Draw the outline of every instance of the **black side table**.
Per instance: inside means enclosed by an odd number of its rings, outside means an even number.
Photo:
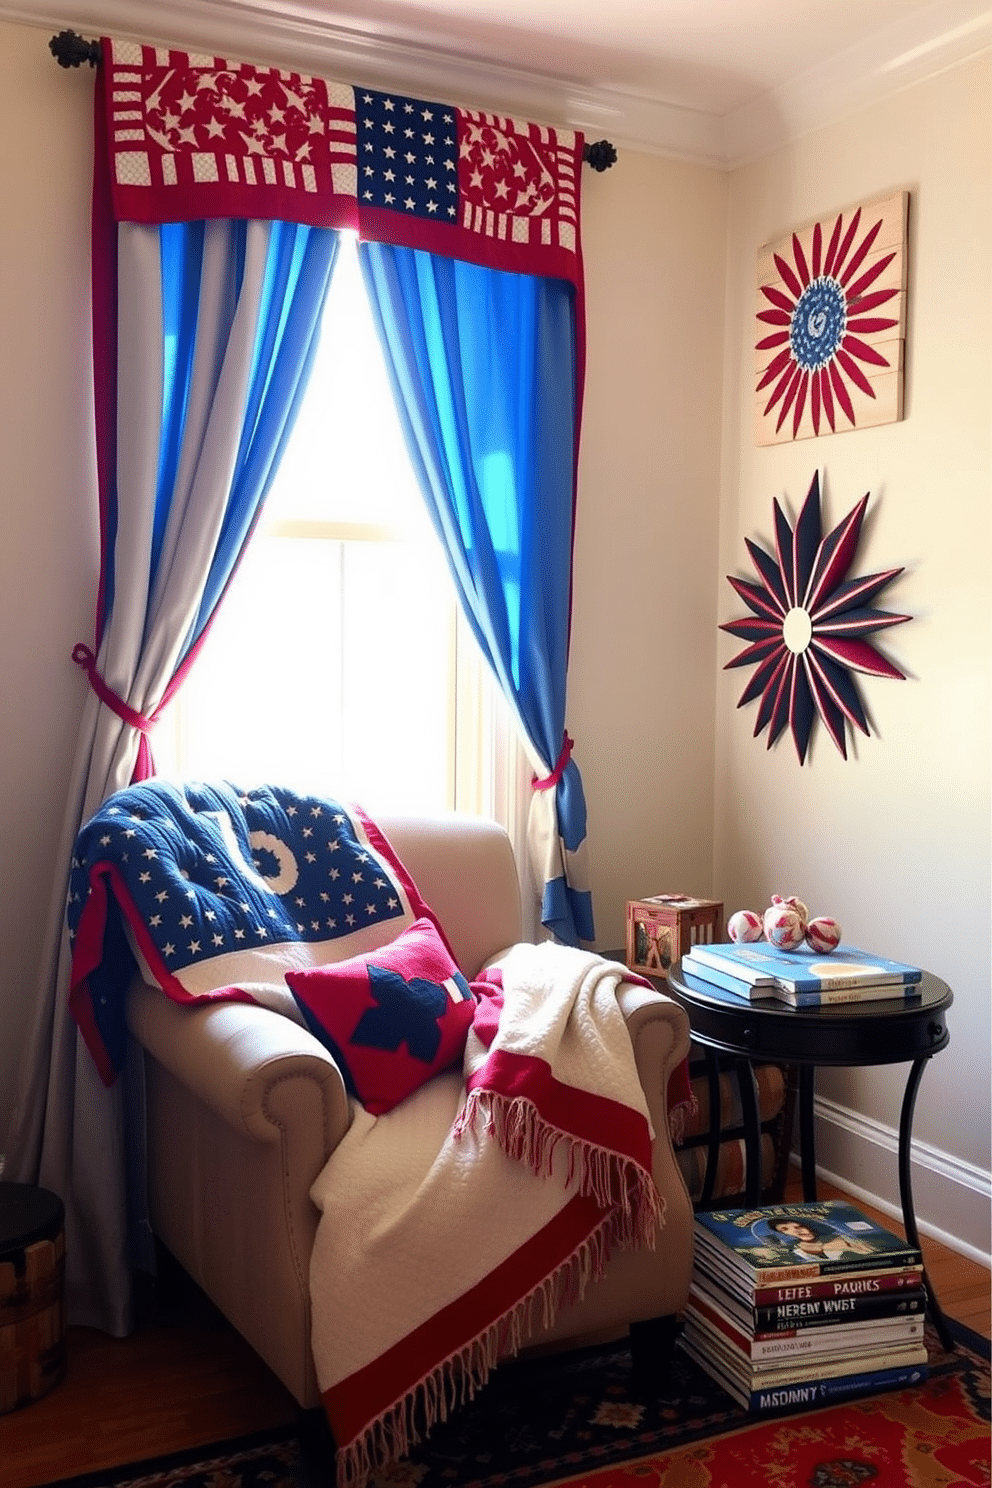
[[[760,1129],[751,1060],[768,1060],[799,1067],[799,1122],[804,1200],[817,1199],[813,1109],[815,1069],[820,1066],[864,1066],[912,1063],[902,1101],[899,1130],[898,1171],[903,1221],[908,1242],[919,1248],[911,1185],[911,1128],[919,1084],[929,1059],[950,1042],[945,1015],[954,998],[950,988],[937,978],[925,972],[917,996],[798,1009],[770,1000],[747,1002],[684,971],[680,961],[669,972],[668,991],[689,1013],[692,1036],[701,1046],[735,1056],[744,1123],[748,1205],[760,1202]],[[953,1340],[924,1269],[929,1311],[944,1348],[953,1349]]]

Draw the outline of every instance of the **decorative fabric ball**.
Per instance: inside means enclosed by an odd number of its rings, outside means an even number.
[[[773,904],[764,913],[763,922],[764,934],[769,943],[778,949],[789,951],[796,949],[803,943],[805,934],[802,920],[796,911],[783,903]]]
[[[797,913],[805,930],[807,924],[809,920],[809,911],[806,905],[794,895],[783,896],[772,894],[772,906],[781,906],[790,908]]]
[[[826,954],[835,950],[842,937],[841,926],[832,917],[818,916],[808,921],[805,938],[810,947],[819,954]]]
[[[736,912],[730,916],[727,925],[727,931],[731,941],[745,943],[761,940],[763,933],[762,917],[754,911],[745,909]]]

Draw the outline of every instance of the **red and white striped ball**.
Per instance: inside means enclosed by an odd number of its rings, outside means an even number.
[[[783,906],[793,909],[798,915],[802,923],[804,930],[809,920],[809,911],[806,905],[796,895],[782,896],[773,893],[771,902],[773,906]]]
[[[781,950],[791,951],[802,945],[805,935],[804,925],[798,912],[784,903],[773,904],[764,912],[763,925],[765,937],[770,944]]]
[[[754,942],[760,940],[763,934],[762,916],[753,911],[744,909],[736,912],[728,919],[727,930],[730,940],[734,942]]]
[[[819,954],[827,954],[835,950],[842,937],[841,925],[831,917],[819,916],[810,920],[807,924],[805,938],[810,947]]]

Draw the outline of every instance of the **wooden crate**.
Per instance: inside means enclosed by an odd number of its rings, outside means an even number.
[[[665,976],[672,965],[694,944],[719,942],[723,940],[723,902],[680,894],[664,894],[626,902],[626,964],[633,970],[656,976]]]

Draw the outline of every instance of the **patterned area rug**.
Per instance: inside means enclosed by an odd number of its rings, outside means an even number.
[[[520,1488],[567,1483],[574,1488],[711,1488],[827,1488],[987,1488],[991,1480],[989,1342],[953,1324],[959,1348],[946,1354],[928,1328],[930,1378],[924,1385],[843,1405],[760,1418],[747,1415],[682,1352],[652,1389],[639,1388],[632,1376],[629,1351],[620,1345],[504,1365],[477,1398],[440,1426],[411,1457],[375,1479],[375,1488]],[[331,1458],[306,1450],[292,1429],[64,1481],[49,1488],[316,1488],[334,1482]]]

